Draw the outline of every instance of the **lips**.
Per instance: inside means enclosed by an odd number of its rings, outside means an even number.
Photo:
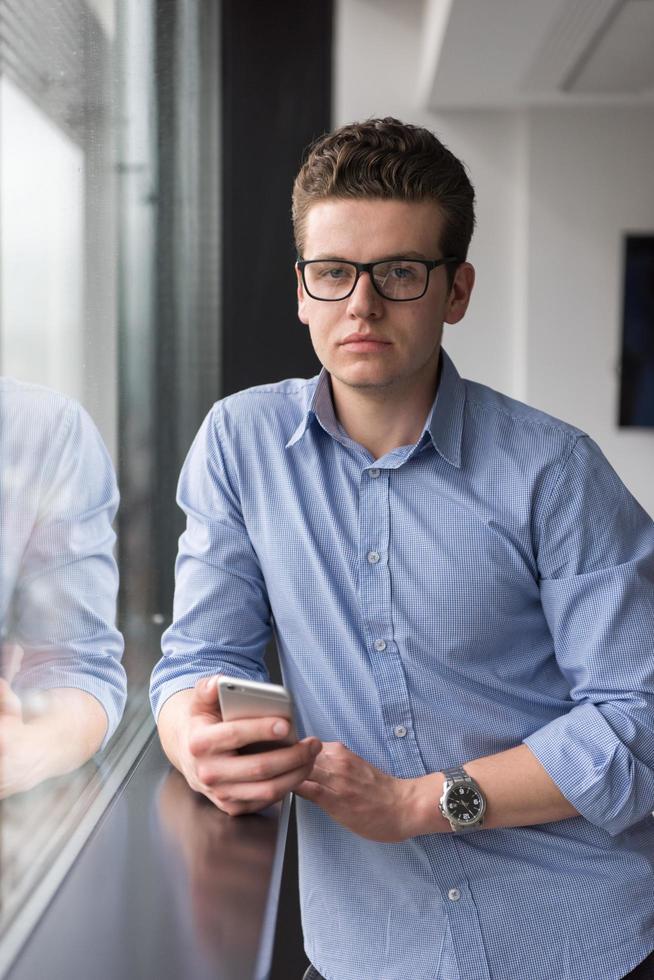
[[[352,351],[364,352],[369,351],[371,352],[383,349],[391,345],[388,341],[366,334],[352,334],[347,336],[344,340],[340,342],[340,346]]]

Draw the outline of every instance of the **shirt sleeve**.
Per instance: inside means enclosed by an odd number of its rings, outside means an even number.
[[[37,516],[23,556],[11,604],[10,637],[23,648],[22,665],[13,685],[23,696],[30,691],[57,688],[75,688],[91,694],[103,705],[108,721],[103,747],[120,723],[126,699],[126,678],[121,662],[124,641],[115,624],[118,572],[113,550],[115,539],[112,523],[118,507],[118,491],[112,463],[98,431],[86,412],[76,402],[67,402],[39,471],[41,476]]]
[[[611,468],[597,446],[586,436],[578,438],[558,478],[542,516],[538,554],[542,606],[552,635],[558,665],[570,684],[571,711],[542,727],[524,740],[564,795],[586,819],[614,836],[644,818],[654,809],[654,525]]]
[[[205,420],[189,452],[180,476],[177,500],[187,517],[186,528],[180,539],[177,561],[173,622],[162,638],[162,658],[154,669],[151,682],[151,702],[156,718],[166,699],[181,690],[192,687],[199,678],[222,673],[243,678],[266,680],[268,676],[264,661],[265,649],[272,635],[271,614],[264,578],[243,518],[235,475],[229,471],[229,461],[220,430],[220,402]]]

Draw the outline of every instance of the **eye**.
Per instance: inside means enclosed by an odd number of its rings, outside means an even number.
[[[308,267],[311,275],[323,280],[340,281],[351,278],[353,274],[353,268],[343,264],[327,263],[318,263]]]
[[[388,284],[403,285],[414,283],[422,277],[423,271],[422,267],[415,264],[409,261],[397,261],[393,262],[380,263],[375,266],[375,276],[378,281]]]
[[[415,277],[415,270],[413,267],[402,265],[393,266],[390,271],[390,275],[397,280],[402,281],[408,281]]]

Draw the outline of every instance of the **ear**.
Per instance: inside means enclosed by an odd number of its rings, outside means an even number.
[[[306,295],[303,284],[302,277],[300,270],[296,263],[295,269],[297,280],[297,288],[298,316],[300,321],[305,325],[309,325],[308,310],[308,304]]]
[[[457,267],[452,285],[446,303],[444,321],[448,323],[458,323],[466,313],[475,281],[475,269],[469,262],[464,262]]]

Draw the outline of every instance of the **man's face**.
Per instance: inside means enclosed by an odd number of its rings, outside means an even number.
[[[331,375],[333,385],[362,389],[394,389],[399,392],[420,385],[435,386],[443,322],[457,322],[465,313],[474,279],[474,270],[467,262],[457,269],[452,289],[448,288],[446,267],[440,265],[430,273],[427,291],[421,299],[401,303],[385,299],[376,292],[367,273],[361,275],[352,296],[334,303],[312,299],[305,291],[298,269],[298,311],[300,320],[309,326],[312,342],[318,358]],[[407,202],[396,200],[333,199],[317,202],[307,213],[305,229],[305,259],[335,259],[370,262],[400,257],[431,259],[444,258],[439,249],[443,216],[435,202]]]

